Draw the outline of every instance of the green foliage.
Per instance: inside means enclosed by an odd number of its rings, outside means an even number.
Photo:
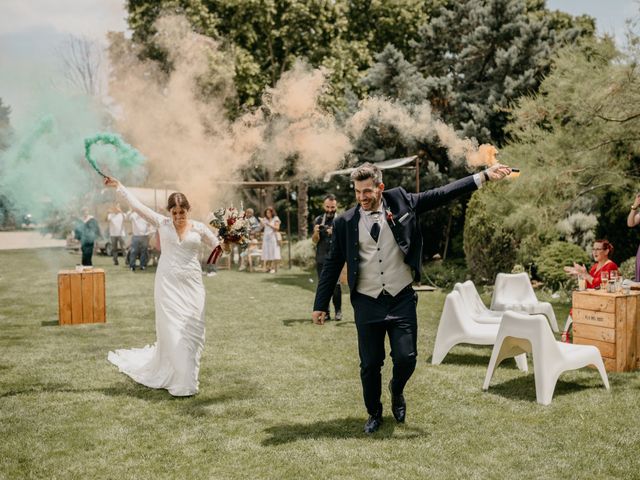
[[[429,284],[445,290],[451,290],[456,282],[463,282],[468,279],[469,273],[464,259],[458,259],[456,260],[437,260],[424,263],[422,274],[423,278],[422,283]]]
[[[209,12],[220,20],[217,26],[218,33],[236,54],[238,82],[236,83],[240,105],[255,105],[260,103],[260,96],[267,86],[273,87],[284,72],[291,68],[297,59],[303,59],[313,66],[320,66],[333,51],[333,44],[346,27],[346,21],[341,4],[322,0],[302,1],[290,0],[228,0],[208,3]]]
[[[467,207],[467,214],[464,229],[464,249],[471,278],[477,283],[491,283],[498,272],[510,272],[516,261],[516,241],[514,233],[506,228],[501,220],[502,208],[489,208],[490,203],[495,196],[500,196],[501,185],[487,185],[482,191],[474,193]],[[487,189],[492,192],[487,194]]]
[[[614,185],[599,198],[595,207],[599,220],[595,236],[600,239],[608,239],[614,246],[614,253],[612,259],[618,264],[631,257],[635,257],[640,239],[640,227],[630,228],[626,224],[631,205],[634,200],[635,192],[630,189],[638,186],[630,184],[628,188],[618,188]],[[640,178],[628,168],[628,176],[636,179]]]
[[[624,61],[609,39],[566,48],[553,59],[554,69],[542,83],[539,95],[522,98],[512,113],[514,119],[507,129],[514,140],[501,151],[503,163],[519,167],[523,174],[516,179],[500,183],[499,194],[492,195],[489,188],[475,194],[483,198],[484,209],[493,214],[488,225],[480,225],[473,212],[469,212],[465,229],[481,245],[501,237],[505,231],[510,235],[518,254],[518,262],[530,268],[538,259],[544,246],[560,238],[557,221],[577,215],[585,220],[600,215],[596,235],[608,237],[615,229],[629,236],[638,234],[626,227],[625,216],[632,198],[631,189],[637,181],[640,146],[629,132],[640,128],[640,116],[636,114],[640,105],[640,77],[637,63]],[[581,237],[565,236],[583,244],[592,225],[581,221],[585,228]],[[465,248],[471,266],[476,260],[477,250]],[[638,242],[628,239],[623,242],[610,238],[615,244],[636,246]],[[626,206],[613,207],[612,198],[624,198]],[[606,224],[608,232],[601,228]]]
[[[423,76],[418,72],[416,67],[407,61],[399,50],[391,44],[387,44],[381,53],[375,55],[376,62],[368,71],[363,83],[369,88],[369,92],[378,95],[396,99],[403,103],[415,104],[423,102],[426,98],[428,85]]]
[[[419,28],[429,19],[429,13],[442,3],[442,0],[350,0],[339,3],[346,4],[346,16],[348,20],[348,28],[345,33],[345,38],[350,42],[356,41],[363,42],[367,45],[370,52],[382,52],[388,45],[392,45],[411,60],[414,53],[411,43],[420,39]]]
[[[156,39],[157,31],[155,25],[156,21],[163,15],[183,15],[197,33],[214,38],[218,35],[216,27],[219,21],[207,8],[202,0],[127,0],[127,7],[128,13],[127,22],[133,33],[132,40],[135,44],[142,47],[140,53],[141,57],[158,61],[166,71],[172,69],[167,57],[167,52],[158,44]]]
[[[546,286],[554,290],[561,289],[572,279],[564,272],[563,268],[574,263],[583,264],[588,264],[590,259],[585,250],[574,244],[560,241],[556,241],[551,243],[542,249],[540,256],[536,261],[537,269],[538,274]]]
[[[619,272],[623,278],[628,279],[634,280],[636,271],[636,256],[629,258],[620,264],[619,265]]]
[[[508,120],[508,108],[513,101],[524,94],[535,91],[550,67],[550,54],[566,39],[549,28],[548,14],[543,3],[529,5],[523,0],[465,0],[445,3],[419,30],[420,41],[412,42],[415,51],[416,65],[429,84],[427,93],[431,102],[446,121],[461,129],[466,136],[473,136],[481,142],[504,143],[504,129]]]

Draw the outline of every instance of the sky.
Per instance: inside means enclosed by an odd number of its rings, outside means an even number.
[[[55,52],[69,34],[88,36],[104,43],[107,31],[124,31],[127,27],[126,23],[125,0],[0,0],[0,98],[12,107],[12,121],[20,116],[34,88],[50,83],[60,76],[59,58]],[[596,18],[598,32],[613,35],[619,44],[624,43],[625,19],[637,14],[640,10],[640,6],[636,0],[547,0],[547,6],[551,9],[559,9],[575,15],[588,14]]]
[[[624,40],[625,24],[625,20],[632,17],[637,16],[640,11],[640,3],[636,0],[546,0],[547,7],[551,10],[560,10],[571,14],[575,16],[585,14],[595,17],[598,34],[602,35],[607,34],[615,38],[618,44],[622,45]]]

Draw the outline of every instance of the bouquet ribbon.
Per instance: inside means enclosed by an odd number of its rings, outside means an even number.
[[[209,264],[215,264],[222,254],[223,251],[221,246],[219,245],[214,248],[209,257],[206,263]]]

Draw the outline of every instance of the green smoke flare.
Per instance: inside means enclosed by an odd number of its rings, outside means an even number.
[[[94,144],[99,143],[112,145],[115,146],[119,167],[130,168],[138,166],[144,163],[145,159],[135,148],[125,142],[119,135],[110,133],[99,133],[84,140],[85,148],[85,157],[95,171],[104,177],[106,176],[99,167],[96,161],[91,155],[91,148]]]

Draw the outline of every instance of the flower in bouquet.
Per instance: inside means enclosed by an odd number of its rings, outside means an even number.
[[[237,244],[241,247],[245,247],[249,240],[250,226],[248,221],[245,217],[244,212],[240,212],[233,206],[228,208],[220,208],[214,211],[211,219],[209,223],[213,227],[218,230],[218,236],[228,245],[233,244]]]

